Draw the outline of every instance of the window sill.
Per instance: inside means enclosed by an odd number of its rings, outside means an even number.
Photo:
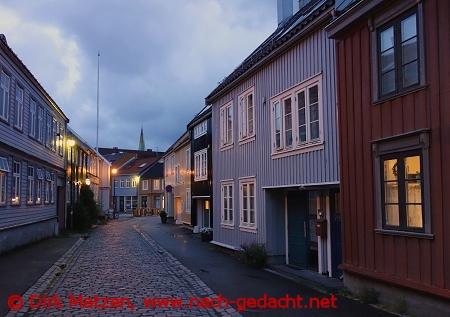
[[[252,136],[243,138],[239,140],[239,145],[241,145],[254,141],[256,138],[254,134]]]
[[[257,231],[257,227],[251,227],[243,226],[239,226],[241,232],[242,230],[242,232],[255,233],[256,235]]]
[[[221,223],[221,227],[225,229],[227,229],[234,230],[235,228],[234,224],[225,223]]]
[[[431,239],[432,240],[435,238],[434,234],[422,233],[403,231],[392,230],[380,229],[374,229],[375,233],[379,234],[390,235],[401,236],[415,238]]]
[[[220,150],[223,151],[229,150],[229,149],[233,148],[234,143],[233,145],[233,143],[229,144],[228,144],[221,146]]]
[[[412,88],[393,94],[383,97],[378,98],[377,100],[373,101],[372,105],[377,105],[394,99],[420,91],[428,88],[428,85],[422,85],[417,87]]]
[[[194,178],[194,182],[203,181],[207,180],[209,178],[205,177],[201,177],[203,178]]]
[[[280,150],[272,153],[272,159],[275,159],[303,153],[315,151],[324,149],[324,143],[325,142],[321,141],[319,142],[311,143],[306,145],[302,145],[301,147],[292,148],[284,150]]]

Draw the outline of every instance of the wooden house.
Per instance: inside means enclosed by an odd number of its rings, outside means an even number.
[[[278,1],[279,24],[273,33],[206,97],[206,104],[212,107],[212,140],[213,182],[214,244],[235,250],[245,243],[257,242],[265,244],[272,261],[314,271],[331,276],[340,276],[337,266],[341,263],[341,242],[340,229],[338,144],[336,108],[334,40],[329,40],[324,26],[331,21],[335,1],[321,0],[301,1],[299,10],[293,15],[293,1]]]
[[[449,186],[446,182],[450,170],[445,164],[450,158],[450,87],[447,82],[450,78],[450,2],[437,0],[355,1],[336,1],[335,17],[327,27],[328,35],[336,40],[340,155],[343,238],[343,263],[339,268],[344,271],[344,284],[355,292],[372,287],[380,293],[380,300],[388,302],[404,300],[410,313],[422,316],[448,315],[450,298],[450,233],[446,229],[450,222],[450,214],[447,207],[450,203]]]

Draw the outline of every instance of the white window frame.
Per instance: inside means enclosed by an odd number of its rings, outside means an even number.
[[[120,188],[124,188],[125,186],[125,182],[122,178],[120,181]]]
[[[13,178],[12,199],[12,204],[16,204],[14,205],[20,204],[20,200],[21,182],[21,163],[17,161],[13,161]]]
[[[24,89],[18,85],[16,83],[15,102],[15,108],[14,121],[15,127],[22,130],[23,128],[23,119],[24,99]]]
[[[254,86],[241,93],[238,97],[238,106],[239,128],[239,138],[240,144],[254,140],[255,132],[255,109]]]
[[[143,180],[142,183],[142,190],[148,190],[148,180]]]
[[[137,182],[138,182],[137,178],[132,178],[131,181],[131,188],[133,188],[137,187]]]
[[[166,156],[165,163],[165,174],[166,176],[174,174],[174,160],[175,156],[173,152],[172,154],[167,157]]]
[[[52,121],[51,142],[51,147],[55,152],[56,150],[56,137],[58,130],[58,124],[55,118],[53,118]]]
[[[186,213],[190,213],[191,211],[191,192],[190,188],[186,188],[186,197],[185,201],[186,205],[185,210]]]
[[[231,101],[223,105],[220,109],[220,137],[221,141],[220,146],[221,146],[221,150],[225,150],[233,147],[233,102]]]
[[[0,157],[0,205],[6,205],[6,181],[7,173],[9,173],[9,171],[8,160],[4,157]]]
[[[37,132],[36,137],[38,141],[43,142],[43,131],[44,125],[43,127],[44,121],[44,110],[42,107],[38,106],[37,123]]]
[[[50,188],[50,203],[55,203],[55,174],[53,173],[51,173]]]
[[[322,90],[322,74],[319,74],[275,96],[270,99],[271,109],[272,151],[272,157],[273,159],[289,155],[297,154],[302,152],[315,150],[323,148],[323,113]],[[304,92],[305,100],[305,115],[306,141],[300,141],[299,125],[300,127],[298,100],[298,95]],[[310,116],[310,107],[317,106],[318,116],[318,120],[314,120]],[[313,102],[310,98],[310,89],[314,88],[317,85],[317,101]],[[311,132],[311,125],[316,122],[318,126],[318,137],[312,137]],[[290,117],[290,127],[289,124],[289,115],[285,112],[287,103],[285,102],[290,99],[291,108]],[[290,144],[286,142],[287,138],[291,140]],[[279,143],[277,140],[277,135],[279,131]],[[277,128],[278,124],[279,130]]]
[[[234,180],[227,180],[225,181],[221,181],[221,225],[224,227],[234,227],[234,202],[235,197],[234,190]]]
[[[207,120],[204,120],[204,121],[194,127],[194,139],[196,139],[200,137],[201,136],[205,135],[207,132]]]
[[[154,179],[153,182],[153,189],[156,190],[160,190],[161,183],[160,185],[160,179]]]
[[[36,135],[36,130],[37,112],[36,114],[37,108],[37,104],[35,100],[30,98],[30,107],[29,111],[30,115],[29,116],[29,134],[31,137],[35,137]]]
[[[28,204],[32,204],[34,201],[34,176],[34,167],[32,166],[28,166],[28,185],[27,202]]]
[[[51,179],[50,172],[46,171],[45,172],[46,178],[45,182],[44,195],[45,193],[44,203],[49,203],[50,201],[50,195]]]
[[[42,200],[42,186],[43,174],[42,169],[36,168],[36,204],[41,204]],[[68,187],[70,187],[69,185]]]
[[[48,113],[47,112],[46,121],[46,139],[45,143],[48,148],[51,148],[52,144],[51,140],[52,132],[52,127],[53,117]]]
[[[11,79],[10,81],[10,76],[8,75],[2,70],[0,74],[0,91],[4,92],[3,93],[2,95],[3,97],[1,101],[0,99],[0,118],[1,118],[7,121],[9,117],[9,109],[10,87]]]
[[[175,182],[176,184],[180,184],[181,182],[180,168],[180,164],[176,164],[175,167]]]
[[[125,186],[126,188],[130,188],[131,186],[131,180],[130,179],[126,179],[125,182]]]
[[[186,171],[189,171],[190,173],[191,167],[191,156],[190,158],[191,151],[189,147],[187,150],[186,148]]]
[[[203,149],[194,153],[194,181],[199,181],[206,180],[208,179],[207,170],[208,172],[207,159],[207,148]]]
[[[241,231],[256,232],[257,228],[257,219],[256,196],[256,177],[247,177],[239,179],[239,195],[240,217],[240,227]],[[250,189],[253,185],[253,195],[252,197]],[[251,208],[251,200],[253,197],[253,208]],[[254,218],[252,222],[252,220],[252,213]],[[244,191],[246,191],[246,195],[244,195]]]

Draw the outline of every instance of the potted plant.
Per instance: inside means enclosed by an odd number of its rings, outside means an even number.
[[[161,221],[162,223],[166,223],[167,221],[167,213],[163,210],[161,210],[160,215]]]
[[[213,229],[210,227],[204,227],[200,229],[200,233],[202,241],[203,242],[207,242],[212,241],[213,237]]]

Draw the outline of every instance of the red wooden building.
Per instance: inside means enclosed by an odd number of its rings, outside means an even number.
[[[410,311],[420,315],[450,312],[450,169],[447,165],[450,160],[450,1],[434,0],[336,0],[335,17],[327,27],[328,37],[336,39],[341,186],[343,238],[343,263],[339,266],[344,272],[345,285],[354,291],[372,287],[380,293],[380,301],[405,301]]]

